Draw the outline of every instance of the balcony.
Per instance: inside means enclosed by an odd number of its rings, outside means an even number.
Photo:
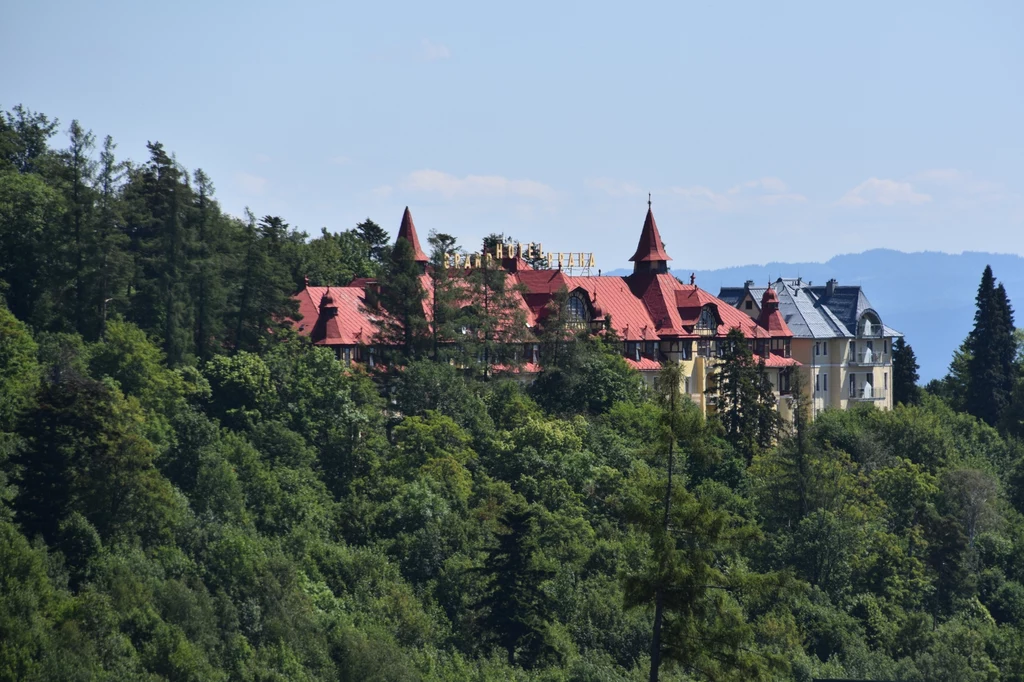
[[[886,396],[886,390],[879,388],[871,388],[865,387],[849,391],[849,399],[853,401],[876,401],[885,400]]]
[[[888,354],[876,351],[868,350],[864,350],[855,354],[850,360],[850,364],[854,365],[869,366],[879,366],[889,364],[889,358]]]

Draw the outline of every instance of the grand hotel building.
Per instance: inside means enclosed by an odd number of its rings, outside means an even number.
[[[650,206],[631,260],[634,272],[627,276],[577,276],[562,268],[534,269],[515,253],[499,261],[511,285],[515,287],[527,328],[523,332],[525,362],[518,375],[526,381],[540,371],[536,331],[549,313],[551,299],[563,288],[568,294],[567,311],[571,321],[598,331],[608,319],[621,341],[625,361],[652,383],[665,361],[682,365],[683,390],[706,412],[713,395],[708,394],[726,337],[732,329],[739,329],[748,341],[757,361],[763,361],[777,398],[789,394],[791,371],[806,371],[805,385],[812,394],[815,412],[827,406],[844,407],[863,399],[883,407],[892,406],[887,384],[891,375],[890,340],[899,333],[885,326],[860,292],[828,284],[823,290],[785,279],[759,289],[749,282],[743,288],[723,290],[718,298],[696,285],[692,276],[687,284],[669,273],[669,260]],[[302,319],[295,323],[299,333],[309,336],[314,344],[334,348],[341,361],[373,363],[375,325],[366,303],[367,291],[378,283],[363,278],[340,287],[306,287],[295,295]],[[410,211],[406,208],[397,237],[407,239],[424,271],[421,281],[429,303],[433,281],[427,272],[429,259],[422,249]],[[789,400],[778,400],[780,412],[789,417]],[[841,393],[848,381],[850,394]]]

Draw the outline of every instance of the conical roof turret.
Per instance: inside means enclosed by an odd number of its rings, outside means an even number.
[[[649,271],[663,272],[667,270],[667,261],[672,260],[666,252],[656,224],[650,202],[636,251],[629,260],[635,263],[634,269],[638,272],[642,270]]]
[[[411,213],[407,205],[404,212],[401,224],[396,240],[402,238],[406,239],[411,245],[413,250],[413,260],[417,262],[426,263],[429,259],[421,248],[420,244]]]

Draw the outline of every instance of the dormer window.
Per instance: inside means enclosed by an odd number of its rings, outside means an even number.
[[[577,293],[569,296],[566,307],[567,322],[571,324],[584,324],[589,321],[588,308],[586,303],[581,295]]]
[[[712,306],[704,306],[701,311],[699,318],[695,326],[695,332],[700,335],[705,336],[712,336],[717,332],[718,324],[718,318]]]
[[[882,326],[878,317],[870,312],[865,312],[858,321],[858,336],[862,338],[877,338],[882,336]]]

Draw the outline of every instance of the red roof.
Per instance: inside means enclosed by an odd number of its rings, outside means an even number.
[[[633,262],[664,261],[672,260],[665,251],[651,208],[649,207],[636,252],[629,260]]]
[[[409,208],[406,206],[403,216],[401,224],[396,240],[397,247],[397,240],[403,238],[410,242],[414,253],[414,260],[418,262],[427,262],[429,259],[422,250],[420,244]]]
[[[798,366],[801,364],[795,358],[789,357],[785,357],[773,351],[764,359],[766,368],[780,368],[785,367]],[[755,360],[761,357],[756,355]]]
[[[301,334],[310,336],[314,344],[331,346],[340,345],[356,345],[370,343],[376,330],[372,317],[365,308],[365,290],[361,287],[350,287],[329,287],[333,303],[323,307],[326,314],[331,308],[336,308],[336,315],[321,314],[321,306],[328,287],[307,287],[295,295],[302,319],[295,323],[297,331]]]

